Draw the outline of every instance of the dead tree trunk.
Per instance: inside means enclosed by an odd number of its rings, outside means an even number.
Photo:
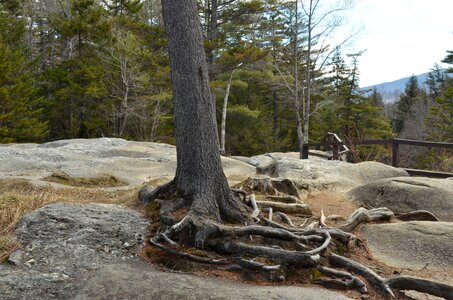
[[[162,0],[164,21],[168,37],[168,48],[171,64],[171,77],[173,85],[174,108],[176,129],[177,163],[176,175],[172,184],[179,197],[185,198],[190,204],[190,213],[198,218],[207,218],[217,221],[226,220],[242,222],[246,220],[245,213],[245,206],[232,193],[222,169],[219,151],[219,144],[217,136],[217,129],[210,89],[208,83],[208,73],[207,69],[201,29],[197,11],[196,0]]]
[[[226,122],[226,118],[228,102],[230,91],[232,80],[235,70],[233,70],[230,75],[227,85],[224,100],[222,112],[221,129],[220,151],[221,155],[225,155],[225,142]]]

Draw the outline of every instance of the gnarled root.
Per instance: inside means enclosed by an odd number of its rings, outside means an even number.
[[[292,196],[274,196],[270,195],[265,197],[267,198],[265,199],[269,199],[271,201],[285,203],[300,203],[300,201],[298,197]]]
[[[288,203],[290,204],[285,203],[266,201],[257,201],[257,205],[261,208],[271,208],[276,211],[280,211],[286,213],[301,214],[308,215],[312,215],[312,212],[309,206],[305,204],[293,203]]]
[[[331,277],[331,279],[319,278],[317,282],[325,286],[346,289],[355,289],[361,293],[367,293],[367,286],[361,279],[353,274],[360,275],[376,290],[382,293],[384,297],[395,297],[394,290],[414,290],[453,300],[453,287],[442,283],[409,276],[400,276],[389,278],[382,277],[368,267],[342,256],[330,252],[331,245],[355,240],[355,236],[349,232],[361,223],[379,220],[388,220],[394,213],[386,208],[380,208],[368,210],[363,208],[357,210],[338,228],[328,227],[323,212],[318,222],[321,227],[311,229],[294,227],[290,219],[284,212],[287,207],[298,207],[304,204],[267,201],[257,202],[253,193],[247,202],[245,191],[239,190],[235,193],[242,196],[245,202],[254,208],[253,219],[248,219],[245,226],[231,226],[222,224],[216,219],[211,219],[192,210],[189,202],[178,198],[168,201],[156,200],[160,205],[160,217],[163,224],[159,232],[149,241],[152,245],[168,253],[197,262],[266,272],[270,278],[275,278],[276,271],[296,266],[307,268],[316,268],[325,276]],[[225,259],[197,256],[184,251],[184,245],[204,250],[212,250],[218,253],[231,255]],[[167,186],[149,194],[146,199],[150,201],[172,193],[171,181]],[[270,208],[290,226],[283,225],[265,217],[260,208]],[[187,214],[178,223],[172,213],[181,208],[188,208]],[[267,264],[246,257],[264,257]],[[325,266],[326,262],[345,270],[338,270]],[[254,224],[254,220],[266,226]],[[251,211],[245,211],[249,215]]]
[[[286,264],[290,264],[298,266],[311,267],[315,266],[319,260],[319,256],[316,255],[312,256],[302,253],[298,251],[294,251],[279,249],[263,246],[253,245],[249,245],[241,242],[229,241],[216,241],[215,248],[225,254],[262,256],[282,262]]]
[[[271,271],[275,271],[281,268],[281,265],[266,265],[252,260],[244,259],[239,257],[232,260],[242,267],[247,268],[245,269],[258,270]]]
[[[353,213],[349,216],[345,223],[338,227],[342,230],[349,232],[355,229],[360,223],[369,222],[380,220],[387,220],[394,216],[393,212],[385,207],[372,209],[368,210],[362,207],[358,209]]]
[[[247,192],[241,189],[235,189],[233,188],[230,190],[238,196],[242,196],[242,198],[243,202],[247,202],[247,194],[248,196]]]
[[[159,198],[164,199],[170,199],[174,197],[176,193],[175,192],[175,181],[173,180],[161,185],[154,189],[152,187],[148,186],[143,187],[139,192],[138,197],[140,201],[146,204],[151,202],[154,200]]]
[[[365,283],[357,277],[347,272],[334,269],[322,266],[321,266],[317,269],[323,274],[331,277],[345,279],[347,280],[344,284],[346,288],[352,288],[356,289],[361,293],[367,293],[367,288]]]
[[[226,265],[231,263],[227,260],[219,260],[208,258],[193,255],[167,247],[157,241],[160,239],[163,239],[169,242],[169,238],[158,234],[154,238],[150,239],[150,243],[154,246],[160,249],[165,252],[181,257],[197,262],[211,264],[222,265]],[[175,242],[172,242],[176,244],[175,246],[177,245]]]
[[[410,276],[396,276],[386,280],[387,285],[392,288],[400,290],[414,290],[419,292],[426,293],[439,297],[442,297],[449,300],[453,299],[453,286],[433,281]]]
[[[399,290],[413,290],[448,299],[453,299],[453,286],[446,284],[420,278],[409,276],[398,276],[390,278],[384,278],[375,273],[373,270],[359,263],[335,254],[331,254],[329,258],[331,264],[348,270],[362,276],[378,290],[382,292],[385,296],[396,297],[392,290],[392,289]]]
[[[298,189],[294,182],[288,179],[280,178],[272,178],[268,176],[262,175],[256,175],[258,176],[251,177],[241,184],[243,187],[243,189],[250,193],[254,193],[270,195],[283,196],[289,195],[295,197],[299,199]]]
[[[435,215],[428,211],[424,210],[416,210],[418,211],[414,211],[398,215],[397,218],[402,221],[432,221],[439,222],[439,220]]]
[[[344,268],[354,273],[362,276],[369,282],[379,291],[383,293],[388,296],[395,297],[395,295],[386,282],[384,278],[375,273],[374,271],[367,267],[361,264],[339,255],[332,253],[329,258],[329,260],[332,265]]]

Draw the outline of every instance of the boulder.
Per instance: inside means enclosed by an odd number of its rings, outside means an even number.
[[[146,235],[149,222],[138,212],[121,206],[108,204],[67,204],[55,203],[43,207],[24,216],[19,222],[15,231],[15,237],[23,247],[9,256],[9,264],[0,264],[0,299],[46,299],[50,298],[65,299],[73,297],[76,291],[80,290],[94,271],[106,264],[117,262],[142,261],[138,256]]]
[[[76,300],[90,299],[94,300],[99,299],[185,299],[189,300],[210,299],[248,299],[252,300],[275,299],[314,299],[337,300],[350,299],[340,293],[313,287],[297,287],[287,286],[283,287],[269,286],[255,286],[232,282],[227,280],[215,278],[204,278],[199,276],[160,272],[144,264],[118,264],[103,267],[96,273],[76,296]]]
[[[374,258],[390,266],[398,268],[406,268],[414,270],[418,270],[425,269],[432,270],[453,271],[453,257],[452,253],[453,245],[453,223],[445,222],[411,221],[412,222],[381,224],[376,224],[363,226],[360,231],[360,236],[366,238],[368,246]]]
[[[398,214],[405,213],[417,210],[426,210],[432,213],[443,221],[453,221],[453,180],[449,179],[436,179],[417,177],[401,177],[379,180],[356,188],[347,193],[348,197],[369,207],[386,207]]]

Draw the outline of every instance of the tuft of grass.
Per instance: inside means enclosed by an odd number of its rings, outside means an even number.
[[[104,187],[115,187],[124,186],[128,183],[112,175],[105,175],[97,177],[73,177],[61,171],[54,171],[51,175],[42,179],[49,182],[53,182],[61,184],[66,185],[77,187],[85,187],[89,188]]]
[[[121,204],[130,207],[138,207],[137,197],[138,189],[133,189],[121,191],[105,191],[101,189],[85,188],[71,188],[57,189],[50,186],[35,186],[24,180],[0,180],[0,261],[4,260],[13,251],[19,246],[12,236],[13,231],[19,219],[25,214],[35,210],[47,204],[58,202],[75,203],[94,203]]]
[[[317,268],[314,268],[310,269],[310,280],[314,281],[315,280],[320,279],[318,278],[322,277],[322,273]]]

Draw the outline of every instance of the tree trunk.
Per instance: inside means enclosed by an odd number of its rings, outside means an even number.
[[[210,14],[208,20],[208,33],[207,37],[210,44],[207,53],[207,60],[209,76],[212,78],[214,71],[214,57],[215,55],[213,46],[214,44],[213,40],[217,39],[218,35],[218,0],[209,0],[209,4],[208,13]]]
[[[195,0],[162,0],[164,22],[168,37],[168,48],[171,65],[171,77],[173,85],[173,95],[176,131],[177,161],[176,175],[172,183],[178,195],[191,203],[190,212],[194,215],[201,218],[207,218],[217,221],[225,220],[245,222],[246,218],[244,214],[245,207],[232,193],[222,169],[220,156],[216,122],[211,95],[208,83],[208,75],[201,29]]]
[[[313,25],[312,27],[313,9],[313,0],[310,0],[309,4],[308,19],[308,25],[307,23],[308,29],[307,49],[306,68],[306,88],[305,93],[306,99],[305,97],[304,113],[303,115],[304,119],[304,123],[303,142],[308,144],[309,134],[309,124],[311,100],[311,80],[312,82],[311,73],[311,57],[312,37],[312,33]]]
[[[127,118],[128,101],[129,97],[129,76],[128,71],[129,68],[127,59],[123,56],[121,56],[121,73],[122,83],[124,88],[123,93],[123,99],[120,107],[119,120],[119,129],[118,127],[119,132],[118,133],[119,137],[122,137],[126,126]]]
[[[222,112],[221,129],[220,150],[221,155],[225,155],[225,140],[226,122],[226,118],[228,102],[232,80],[234,73],[235,70],[233,70],[230,75],[227,85],[224,100]]]
[[[299,156],[302,160],[303,156],[303,138],[302,125],[302,121],[300,113],[299,93],[298,74],[298,35],[299,29],[298,27],[299,23],[298,18],[299,12],[298,5],[298,1],[294,4],[296,5],[295,10],[295,25],[294,48],[294,100],[296,115],[296,127],[298,140],[299,152]]]
[[[279,101],[277,91],[273,91],[273,137],[274,143],[277,143],[279,132],[279,123],[278,119],[279,113]]]

